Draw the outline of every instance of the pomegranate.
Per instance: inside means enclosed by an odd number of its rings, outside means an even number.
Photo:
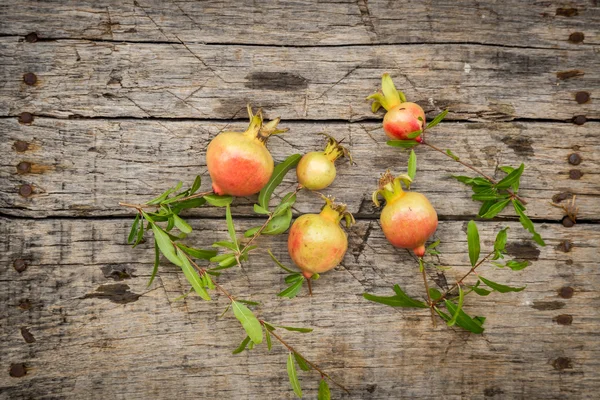
[[[248,113],[251,121],[248,128],[244,133],[234,132],[224,132],[215,137],[208,146],[206,156],[208,170],[212,180],[213,191],[219,195],[248,196],[259,192],[270,180],[274,167],[274,161],[266,146],[266,142],[270,135],[286,132],[287,130],[277,129],[280,117],[263,125],[262,111],[259,109],[256,115],[253,115],[251,108],[248,104]]]
[[[410,249],[419,257],[423,257],[425,253],[425,243],[436,230],[438,223],[437,213],[426,197],[420,193],[404,191],[401,182],[408,186],[412,180],[408,175],[401,175],[395,178],[387,171],[382,176],[379,182],[379,189],[373,193],[373,202],[379,207],[378,195],[382,195],[387,203],[381,213],[380,220],[383,231],[389,242],[396,247]]]
[[[346,205],[333,203],[334,199],[324,198],[326,203],[319,214],[305,214],[296,219],[290,230],[288,238],[288,251],[292,259],[302,272],[305,278],[310,278],[314,274],[326,272],[339,264],[345,255],[348,245],[347,234],[340,228],[340,222],[344,218],[348,227],[355,222],[351,214],[346,211]]]
[[[375,112],[382,106],[387,112],[384,117],[383,124],[384,131],[389,138],[395,140],[415,140],[421,143],[422,139],[420,136],[410,137],[410,134],[418,131],[422,131],[425,126],[426,117],[424,111],[418,104],[406,101],[405,95],[400,91],[397,90],[389,74],[385,73],[382,77],[382,92],[372,94],[366,99],[373,99],[372,107],[372,111]]]
[[[349,158],[351,163],[353,161],[348,150],[332,137],[324,134],[329,139],[324,151],[320,152],[310,152],[304,155],[297,166],[296,170],[298,181],[302,186],[310,190],[321,190],[330,186],[336,176],[336,169],[334,163],[337,159],[344,156]]]

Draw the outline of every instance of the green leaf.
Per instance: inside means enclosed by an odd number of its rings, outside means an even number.
[[[507,194],[497,193],[496,188],[491,188],[493,189],[485,189],[471,196],[472,199],[476,201],[480,201],[497,200],[506,199],[509,195]]]
[[[432,300],[434,300],[434,301],[439,299],[442,297],[442,293],[438,290],[434,288],[430,288],[429,290],[429,294]]]
[[[298,353],[294,352],[293,354],[296,362],[302,371],[310,371],[311,369],[310,365],[308,364],[307,363]]]
[[[514,207],[519,209],[520,210],[524,212],[526,209],[522,202],[517,199],[514,199],[513,204]]]
[[[189,195],[193,195],[199,189],[201,185],[201,177],[199,174],[195,179],[189,191]]]
[[[210,249],[211,250],[192,248],[187,246],[180,243],[175,244],[181,249],[191,256],[196,259],[210,260],[217,255],[217,251]]]
[[[260,192],[258,198],[260,206],[264,209],[269,209],[269,202],[271,198],[272,194],[277,186],[282,182],[284,177],[288,171],[297,165],[302,157],[300,154],[293,154],[285,159],[283,162],[275,166],[273,173],[268,183],[263,188]]]
[[[171,198],[165,200],[161,202],[161,206],[162,205],[170,204],[176,202],[180,199],[186,196],[188,194],[185,192]]]
[[[511,172],[494,186],[498,187],[496,188],[502,189],[506,189],[510,187],[514,184],[518,182],[519,182],[521,176],[524,170],[524,164],[522,163],[519,168],[514,170]]]
[[[284,266],[273,254],[270,249],[267,251],[273,261],[281,268],[289,273],[294,274],[297,272],[295,271],[294,271]]]
[[[519,216],[520,221],[524,228],[529,231],[533,235],[533,239],[541,246],[545,246],[546,245],[544,241],[541,237],[535,230],[534,226],[532,222],[524,213],[522,208],[522,204],[516,202],[518,201],[514,199],[512,201],[515,210]]]
[[[428,305],[420,301],[411,298],[402,291],[398,285],[394,285],[395,296],[385,297],[381,296],[377,296],[366,293],[363,294],[363,297],[367,300],[395,307],[423,308],[428,308]]]
[[[530,264],[529,260],[519,261],[514,260],[510,260],[506,262],[506,267],[507,267],[514,271],[518,271],[523,269],[529,266]]]
[[[480,214],[481,218],[490,219],[494,217],[499,213],[509,204],[510,200],[511,199],[507,199],[495,203],[487,210],[485,214],[481,215]]]
[[[415,146],[419,144],[417,141],[413,140],[390,140],[385,143],[388,145],[394,147],[406,148],[410,148]]]
[[[453,153],[450,149],[447,149],[446,152],[446,154],[456,161],[458,161],[461,159]]]
[[[422,134],[422,130],[418,130],[418,131],[411,132],[406,135],[407,138],[410,139],[415,139],[421,135]]]
[[[286,283],[287,284],[291,284],[303,279],[304,279],[303,275],[299,273],[292,273],[294,274],[287,275],[284,279]]]
[[[322,378],[320,382],[318,394],[318,400],[329,400],[331,399],[330,390],[328,385],[325,379]]]
[[[474,318],[473,316],[473,321],[477,323],[481,326],[483,325],[486,319],[486,317],[479,316],[475,316]]]
[[[229,241],[221,241],[213,243],[213,247],[223,247],[231,250],[236,251],[238,250],[237,246],[233,243]]]
[[[247,345],[250,341],[250,337],[248,336],[246,336],[246,337],[235,350],[233,350],[232,354],[236,354],[240,353],[245,350],[245,349]]]
[[[192,227],[184,220],[177,215],[173,213],[173,218],[175,226],[182,232],[188,234],[192,232]]]
[[[444,119],[448,113],[449,110],[445,110],[439,114],[428,124],[427,125],[426,129],[431,129]]]
[[[282,326],[276,325],[276,327],[284,329],[288,331],[290,331],[302,333],[309,333],[313,331],[313,329],[311,328],[293,327],[286,326]]]
[[[153,269],[147,287],[150,287],[157,274],[160,260],[160,253],[158,245],[156,240],[155,238],[154,245],[155,253],[155,257]]]
[[[468,315],[462,310],[458,310],[458,315],[456,319],[456,325],[464,329],[474,333],[479,334],[483,333],[484,329],[479,321],[476,321]],[[457,312],[457,306],[449,300],[445,300],[445,304],[449,312],[453,314]]]
[[[267,330],[272,332],[273,331],[277,329],[272,325],[269,323],[265,321],[263,321],[263,323],[266,329]]]
[[[478,213],[478,217],[480,217],[486,213],[490,209],[492,205],[496,204],[496,202],[498,201],[494,200],[483,201]]]
[[[170,231],[174,228],[175,224],[175,222],[173,216],[174,215],[169,215],[168,218],[168,223],[166,229],[165,227],[165,231],[169,232]]]
[[[211,194],[203,197],[208,203],[214,206],[219,207],[224,207],[231,204],[233,200],[233,197],[229,195],[225,195],[221,196],[215,194]]]
[[[144,221],[145,220],[141,219],[139,228],[137,232],[137,236],[134,245],[133,243],[133,248],[134,248],[143,241],[144,237]]]
[[[481,276],[479,276],[479,278],[484,284],[500,293],[516,292],[520,292],[526,288],[526,286],[522,287],[513,287],[496,283],[485,278]]]
[[[480,287],[479,288],[479,284],[482,283],[478,280],[476,284],[470,288],[475,292],[475,293],[481,296],[486,296],[490,294],[492,292],[488,290]]]
[[[241,299],[237,299],[235,300],[241,303],[253,306],[257,306],[261,304],[259,302],[246,300]]]
[[[265,329],[265,334],[268,351],[270,351],[272,347],[271,335],[269,329]]]
[[[146,203],[148,205],[154,205],[159,204],[165,200],[171,193],[176,191],[180,189],[182,184],[182,182],[181,181],[173,188],[171,188],[162,193],[161,195],[151,200]]]
[[[470,262],[473,267],[476,265],[480,255],[480,242],[478,230],[475,222],[472,219],[468,224],[467,231],[467,235],[469,256]]]
[[[246,238],[254,236],[254,234],[260,230],[261,226],[257,226],[249,229],[244,233],[244,237],[246,237]]]
[[[128,243],[132,243],[137,234],[139,222],[139,214],[136,214],[135,218],[130,231],[127,241]]]
[[[414,150],[411,150],[411,151],[408,162],[408,176],[414,181],[416,175],[417,163],[417,159]]]
[[[185,253],[178,248],[177,251],[179,258],[181,261],[181,267],[187,280],[192,286],[196,293],[203,299],[209,302],[211,299],[208,293],[204,287],[203,283],[197,271],[194,269]]]
[[[288,287],[279,293],[278,294],[279,297],[286,297],[291,299],[298,295],[304,282],[304,278],[302,277],[303,278],[296,281]]]
[[[262,343],[263,337],[261,324],[252,312],[244,305],[236,301],[232,301],[232,306],[235,317],[239,320],[248,335],[255,344],[259,344]]]
[[[172,263],[181,267],[183,266],[181,259],[179,258],[168,234],[159,227],[153,222],[151,225],[154,235],[157,244],[162,254]]]
[[[219,267],[222,267],[223,269],[232,267],[236,265],[237,265],[237,260],[234,254],[228,254],[227,257],[222,260],[218,263]]]
[[[254,204],[253,209],[254,207],[254,212],[258,214],[264,214],[262,215],[270,214],[270,211],[265,209],[259,205],[258,204]]]
[[[298,398],[302,398],[302,392],[299,381],[297,376],[297,372],[295,367],[294,358],[293,354],[290,352],[288,357],[287,364],[287,371],[292,388],[294,392]]]
[[[230,205],[228,204],[226,207],[226,219],[228,230],[229,235],[236,248],[236,250],[239,250],[236,234],[236,233],[231,213]]]
[[[202,197],[197,197],[199,198],[195,198],[182,201],[176,203],[171,206],[173,213],[178,214],[183,210],[186,209],[195,208],[200,207],[206,203],[206,200]]]
[[[265,228],[261,233],[265,235],[276,235],[284,233],[289,227],[291,223],[292,217],[292,211],[289,209],[287,209],[286,213],[282,215],[275,217],[269,222]]]
[[[192,293],[194,292],[193,288],[188,291],[188,292],[173,299],[172,302],[175,302],[180,301],[186,298]]]
[[[459,283],[457,286],[459,293],[459,297],[458,304],[455,311],[454,312],[452,318],[447,323],[448,326],[452,326],[456,324],[459,314],[462,309],[463,304],[464,300],[464,293]]]
[[[285,195],[281,202],[275,209],[273,213],[273,217],[276,217],[281,215],[285,213],[292,207],[296,200],[296,194],[294,193],[289,193]]]
[[[427,246],[427,249],[433,249],[437,247],[440,243],[440,240],[439,239],[437,240],[436,241],[432,243]]]
[[[496,237],[494,244],[494,250],[500,258],[501,254],[505,252],[505,248],[507,240],[507,231],[510,227],[505,227],[505,228],[499,231]],[[496,257],[493,259],[497,259]]]

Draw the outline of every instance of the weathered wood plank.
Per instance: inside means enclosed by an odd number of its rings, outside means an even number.
[[[145,202],[182,179],[189,186],[197,173],[204,176],[203,188],[209,190],[210,182],[205,163],[205,149],[210,139],[223,129],[245,130],[243,121],[230,124],[187,121],[85,120],[63,120],[36,117],[31,125],[19,124],[16,119],[0,119],[0,152],[5,155],[0,167],[0,213],[29,217],[60,216],[126,215],[132,212],[118,206],[118,201]],[[529,202],[529,215],[534,218],[560,220],[563,211],[549,204],[563,192],[577,195],[580,219],[597,219],[600,212],[598,170],[600,169],[598,123],[588,123],[582,126],[557,123],[443,123],[429,134],[429,140],[443,149],[450,148],[457,154],[490,174],[494,174],[497,165],[528,165],[522,180],[521,193]],[[268,142],[276,162],[294,153],[305,153],[323,148],[324,139],[318,132],[326,132],[346,140],[357,166],[339,162],[336,182],[323,193],[334,195],[348,204],[351,212],[363,217],[375,217],[377,213],[370,200],[380,174],[389,168],[397,174],[406,170],[407,152],[385,145],[385,137],[378,123],[284,123],[291,131]],[[418,174],[414,189],[428,195],[442,217],[473,216],[480,204],[470,200],[470,190],[449,176],[453,174],[470,175],[469,171],[446,157],[427,148],[417,148]],[[296,208],[296,212],[310,212],[318,208],[318,198],[301,192]],[[237,199],[236,213],[250,215],[255,198]],[[291,172],[279,191],[289,190],[297,179]],[[221,215],[222,210],[206,209],[194,211],[194,215]],[[22,185],[33,185],[33,195],[27,198],[19,194]],[[570,165],[567,158],[574,153],[581,157],[580,165]],[[26,142],[30,150],[18,151],[17,141]],[[570,170],[582,171],[581,179],[571,179]]]
[[[26,35],[34,31],[42,38],[98,39],[121,41],[158,41],[196,43],[299,45],[382,44],[447,42],[454,43],[474,42],[510,46],[565,48],[599,43],[600,9],[595,2],[581,0],[565,2],[559,1],[527,2],[516,0],[498,2],[491,0],[476,1],[472,0],[424,2],[369,0],[347,1],[269,1],[209,2],[142,0],[129,2],[107,0],[95,1],[78,1],[76,9],[67,1],[42,2],[29,0],[20,0],[0,9],[7,23],[0,25],[0,35]],[[583,44],[575,44],[568,39],[573,32],[584,32]]]
[[[509,223],[509,249],[513,257],[530,259],[534,265],[520,272],[481,270],[484,275],[510,285],[528,284],[523,292],[467,300],[466,310],[474,314],[487,316],[485,336],[471,335],[439,325],[433,330],[427,311],[398,310],[364,301],[361,295],[364,291],[387,295],[393,283],[399,283],[411,296],[422,297],[423,289],[417,266],[408,252],[392,250],[375,222],[361,221],[349,231],[350,247],[342,265],[315,282],[315,296],[284,300],[274,296],[284,285],[282,271],[273,265],[263,250],[270,247],[283,262],[290,263],[284,247],[285,236],[258,239],[262,249],[243,270],[229,270],[218,280],[236,295],[262,302],[257,314],[270,321],[317,328],[311,335],[285,333],[286,338],[351,389],[350,397],[335,391],[335,398],[370,399],[409,398],[523,398],[532,399],[593,398],[600,388],[600,336],[596,335],[599,321],[599,278],[597,260],[600,231],[598,225],[582,224],[568,230],[556,224],[541,224],[537,228],[549,243],[545,249],[534,246],[516,223]],[[6,398],[51,397],[68,399],[143,398],[293,398],[285,371],[285,352],[279,347],[269,354],[262,347],[234,357],[230,353],[244,336],[241,328],[233,317],[216,318],[225,306],[223,299],[207,303],[194,296],[178,303],[172,301],[188,289],[178,268],[163,262],[159,278],[149,292],[145,287],[151,269],[152,249],[150,241],[133,250],[124,245],[128,220],[34,220],[0,219],[0,312],[2,316],[0,349],[5,371],[11,363],[24,363],[28,374],[20,379],[0,374],[0,389]],[[468,263],[464,231],[466,223],[442,221],[438,230],[442,264],[456,266],[444,274],[449,282],[461,275]],[[226,235],[221,222],[212,220],[195,220],[191,243],[205,246]],[[121,305],[116,294],[95,298],[97,288],[112,284],[127,285],[128,292],[141,296]],[[505,224],[489,222],[479,224],[484,249],[492,245],[494,233]],[[302,374],[306,398],[314,398],[318,376]],[[16,259],[26,259],[27,269],[19,274],[12,266]],[[36,341],[27,344],[20,328],[26,328]],[[571,251],[564,253],[563,240],[572,241]],[[235,221],[239,228],[248,227],[253,221]]]
[[[477,45],[413,45],[318,48],[294,48],[189,44],[127,44],[64,40],[53,42],[26,43],[14,38],[1,38],[0,43],[0,77],[5,83],[0,89],[0,115],[17,115],[25,111],[40,115],[56,116],[200,118],[232,119],[244,117],[247,102],[263,107],[270,116],[280,115],[285,119],[335,119],[356,120],[375,118],[364,98],[378,89],[382,72],[391,72],[399,88],[428,111],[452,110],[449,119],[490,120],[509,120],[520,118],[570,120],[577,115],[585,115],[589,119],[600,118],[600,110],[592,100],[599,97],[600,79],[598,61],[593,49],[580,51],[486,47]],[[585,104],[578,104],[574,95],[579,91],[588,91],[593,99]],[[23,82],[23,75],[28,72],[37,74],[37,82],[32,87]]]

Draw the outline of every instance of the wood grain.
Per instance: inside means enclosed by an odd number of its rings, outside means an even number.
[[[42,38],[64,38],[121,41],[153,41],[179,43],[267,44],[293,46],[320,46],[354,44],[445,43],[479,43],[505,46],[567,48],[590,46],[600,43],[597,27],[600,22],[600,10],[596,2],[583,0],[568,1],[541,1],[447,0],[432,2],[410,2],[375,0],[310,1],[237,1],[234,6],[227,2],[214,2],[139,0],[131,2],[78,0],[76,8],[66,1],[40,2],[29,0],[19,0],[18,6],[6,4],[0,9],[8,22],[0,25],[0,34],[24,36],[34,31]],[[573,32],[584,32],[584,42],[573,43],[568,40]]]
[[[503,226],[510,225],[508,249],[513,257],[530,260],[532,265],[519,273],[482,267],[481,275],[511,285],[529,285],[523,292],[472,299],[467,296],[466,309],[473,314],[487,316],[485,335],[472,335],[440,325],[433,330],[427,310],[401,310],[366,302],[361,295],[365,291],[387,296],[396,282],[412,296],[422,299],[422,283],[415,262],[408,253],[390,248],[375,221],[361,221],[349,231],[350,248],[341,266],[323,276],[314,285],[315,297],[301,296],[290,301],[273,296],[284,287],[282,271],[273,265],[263,249],[271,248],[284,263],[291,265],[285,249],[285,236],[258,239],[262,249],[242,270],[232,269],[217,279],[235,295],[262,302],[256,313],[274,323],[315,327],[315,331],[307,335],[284,333],[286,339],[351,389],[350,397],[334,390],[334,398],[386,399],[391,398],[482,398],[494,393],[501,398],[585,398],[599,389],[597,375],[600,344],[597,329],[599,318],[597,255],[600,231],[597,225],[583,224],[567,229],[552,223],[537,226],[549,245],[542,249],[532,244],[517,223],[479,223],[483,250],[491,247],[495,232]],[[271,354],[262,347],[234,357],[230,353],[245,335],[233,316],[217,318],[227,303],[221,297],[207,303],[195,297],[173,302],[189,288],[178,268],[163,261],[156,284],[146,290],[153,255],[151,241],[131,251],[124,243],[130,221],[109,219],[84,221],[69,219],[30,220],[2,219],[0,223],[0,281],[0,306],[2,318],[0,349],[5,363],[25,363],[27,374],[23,379],[0,375],[0,387],[5,398],[26,398],[40,393],[63,399],[140,397],[223,398],[293,398],[285,371],[285,352],[277,345]],[[442,221],[438,230],[442,264],[455,267],[443,274],[449,283],[468,268],[465,237],[466,222]],[[188,242],[202,247],[227,236],[222,221],[193,221],[194,230]],[[315,397],[318,375],[301,373],[306,398]],[[98,297],[98,289],[107,291],[107,285],[128,285],[121,290],[142,297],[126,298],[127,303],[113,291]],[[11,267],[15,259],[24,259],[29,267],[20,274]],[[24,326],[36,340],[27,344],[20,331]],[[250,226],[254,221],[235,219],[238,230]],[[565,254],[561,242],[569,239],[573,247]],[[428,271],[431,278],[439,278],[434,269]]]
[[[373,114],[364,98],[379,89],[382,72],[390,72],[399,88],[432,115],[446,108],[451,110],[449,119],[480,121],[503,121],[521,118],[570,121],[577,115],[584,115],[589,119],[599,119],[600,111],[593,100],[581,105],[574,100],[577,91],[587,91],[593,99],[599,97],[600,70],[593,50],[557,50],[485,47],[478,45],[394,45],[387,46],[288,48],[261,46],[182,44],[127,44],[68,40],[28,43],[15,38],[0,38],[0,77],[5,83],[0,89],[0,116],[17,115],[23,112],[56,117],[83,117],[190,118],[219,119],[245,118],[246,103],[263,107],[269,116],[280,116],[284,119],[319,120],[358,120],[382,118]],[[37,74],[37,84],[29,86],[23,82],[23,75],[29,72]]]
[[[181,179],[189,186],[197,173],[204,176],[203,190],[210,190],[210,178],[207,173],[204,152],[210,140],[223,129],[245,130],[244,122],[231,123],[183,121],[91,120],[61,120],[37,117],[31,125],[19,124],[16,119],[0,120],[0,133],[5,139],[0,145],[4,160],[0,168],[0,211],[5,214],[31,217],[62,216],[128,215],[133,212],[118,206],[119,202],[146,202]],[[550,203],[560,200],[562,194],[576,194],[580,220],[598,219],[600,186],[597,172],[600,167],[598,123],[588,123],[582,126],[557,123],[520,123],[442,123],[428,135],[428,140],[444,149],[452,148],[455,153],[492,175],[498,165],[518,165],[523,161],[527,167],[522,179],[521,194],[529,201],[528,213],[532,218],[560,220],[564,212]],[[324,148],[325,140],[318,132],[325,132],[345,140],[357,165],[338,161],[338,178],[324,193],[333,195],[349,205],[349,210],[359,217],[377,218],[378,213],[370,200],[380,174],[388,168],[397,174],[406,172],[407,151],[387,146],[379,123],[281,123],[291,130],[283,136],[271,138],[268,145],[277,162],[292,154],[318,150]],[[451,178],[451,174],[472,175],[470,171],[443,155],[424,147],[417,148],[418,172],[413,189],[428,196],[442,218],[469,217],[476,213],[481,203],[470,201],[470,189]],[[313,212],[321,206],[317,196],[301,192],[295,212]],[[252,215],[251,205],[257,200],[253,197],[236,200],[234,212],[239,215]],[[292,171],[277,192],[283,194],[294,186],[296,178]],[[30,197],[20,196],[19,190],[23,184],[34,185],[34,194]],[[193,210],[193,215],[214,216],[214,208]],[[569,154],[578,154],[582,161],[576,166],[568,163]],[[32,148],[23,152],[16,151],[15,143],[20,140]],[[582,171],[581,179],[571,179],[570,170]],[[29,163],[30,172],[18,170],[23,162]]]

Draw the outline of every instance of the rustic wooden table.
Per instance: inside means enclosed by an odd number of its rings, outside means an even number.
[[[164,261],[152,289],[146,290],[154,256],[151,241],[131,250],[125,242],[133,211],[118,207],[118,201],[144,202],[181,179],[189,184],[197,173],[205,176],[203,188],[209,187],[204,154],[208,141],[223,129],[245,129],[247,103],[262,107],[269,118],[280,115],[291,132],[268,142],[275,160],[322,147],[321,131],[346,140],[358,165],[340,164],[338,179],[327,192],[348,203],[358,222],[349,232],[350,247],[343,264],[314,284],[315,296],[285,300],[274,295],[284,287],[283,276],[262,250],[241,270],[231,270],[220,279],[232,292],[262,302],[256,312],[268,320],[316,328],[309,336],[285,332],[285,337],[349,388],[350,396],[332,388],[334,398],[371,399],[429,398],[568,399],[596,398],[600,389],[599,283],[600,107],[600,8],[596,1],[519,1],[472,0],[423,2],[365,0],[329,2],[296,1],[230,2],[81,0],[76,2],[17,0],[0,5],[0,152],[0,261],[0,397],[4,399],[160,399],[173,398],[266,399],[293,398],[285,368],[286,351],[278,346],[270,353],[263,347],[233,356],[231,352],[245,335],[234,318],[218,318],[226,300],[205,302],[196,297],[173,301],[190,287],[178,268]],[[470,313],[487,315],[485,334],[475,335],[431,323],[428,312],[392,308],[364,301],[362,293],[390,294],[391,284],[400,283],[412,297],[423,296],[422,282],[411,256],[390,246],[383,237],[370,198],[380,172],[389,167],[399,174],[406,167],[406,152],[386,146],[379,115],[372,114],[364,97],[378,89],[382,72],[390,72],[396,83],[432,117],[447,107],[451,114],[431,135],[438,147],[449,148],[491,175],[498,165],[526,163],[521,192],[529,201],[528,212],[548,245],[538,248],[509,211],[479,225],[484,246],[489,246],[497,229],[509,225],[510,255],[533,262],[524,271],[491,273],[507,284],[528,284],[524,292],[484,297],[469,304]],[[455,267],[443,273],[450,283],[468,267],[464,229],[478,209],[466,187],[448,177],[467,170],[428,148],[416,148],[420,166],[414,189],[426,194],[438,210],[441,263]],[[190,241],[204,247],[224,236],[223,209],[201,208],[187,214],[195,230]],[[573,193],[580,208],[577,225],[567,228],[561,222],[564,213],[550,202],[568,200]],[[257,225],[252,213],[253,197],[235,201],[234,213],[239,228]],[[284,236],[258,239],[289,265]],[[320,202],[302,192],[294,210],[298,214],[317,211]],[[306,398],[315,398],[319,374],[301,374]],[[282,188],[294,185],[290,173]]]

